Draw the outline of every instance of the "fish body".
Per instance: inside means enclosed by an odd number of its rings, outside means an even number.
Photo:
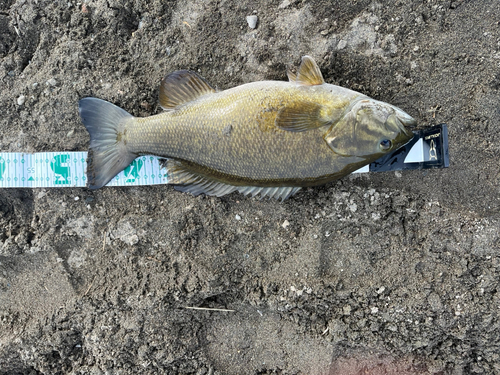
[[[110,103],[94,98],[85,98],[80,101],[80,115],[91,136],[89,172],[89,188],[98,188],[104,185],[139,155],[151,154],[166,158],[169,181],[180,190],[220,196],[236,190],[246,194],[280,197],[284,200],[302,187],[319,185],[338,179],[396,149],[408,142],[414,135],[404,126],[415,123],[413,119],[400,109],[345,88],[325,83],[315,61],[305,56],[296,75],[289,73],[290,82],[268,81],[255,82],[218,92],[193,72],[181,71],[173,73],[164,79],[160,91],[160,103],[165,110],[162,114],[143,118],[136,118]]]

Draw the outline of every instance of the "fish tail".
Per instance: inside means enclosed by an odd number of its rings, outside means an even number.
[[[88,187],[91,189],[97,189],[105,185],[114,177],[131,163],[138,155],[129,151],[127,144],[127,126],[134,118],[131,114],[109,102],[99,99],[90,97],[79,100],[79,111],[82,121],[90,135],[90,148],[87,161],[88,163],[87,173],[88,179]]]

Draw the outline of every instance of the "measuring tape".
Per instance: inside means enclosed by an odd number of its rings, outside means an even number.
[[[87,182],[87,152],[43,152],[31,154],[25,153],[8,153],[0,152],[0,188],[28,188],[51,187],[85,187]],[[164,184],[168,183],[166,169],[160,166],[159,158],[155,156],[141,156],[134,160],[128,167],[109,182],[106,186],[130,186]]]
[[[87,182],[87,151],[73,152],[8,153],[0,151],[0,188],[30,188],[53,187],[85,187]],[[407,145],[352,173],[362,173],[378,171],[389,171],[411,169],[444,168],[449,167],[448,144],[448,136],[446,124],[436,126],[415,132],[415,137]],[[128,167],[109,182],[106,186],[131,186],[168,184],[167,170],[160,165],[160,158],[150,155],[137,157]]]

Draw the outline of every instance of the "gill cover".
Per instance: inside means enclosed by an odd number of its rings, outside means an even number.
[[[325,135],[324,139],[334,152],[343,156],[356,156],[366,158],[372,156],[381,156],[398,148],[407,143],[413,137],[413,133],[406,128],[405,125],[414,125],[415,121],[413,118],[400,109],[389,104],[371,99],[364,99],[355,102],[342,118],[337,123],[333,125],[329,132]]]

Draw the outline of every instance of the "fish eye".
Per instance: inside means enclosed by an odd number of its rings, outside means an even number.
[[[392,142],[390,140],[386,139],[385,139],[380,142],[380,148],[383,150],[389,150],[392,146]]]

